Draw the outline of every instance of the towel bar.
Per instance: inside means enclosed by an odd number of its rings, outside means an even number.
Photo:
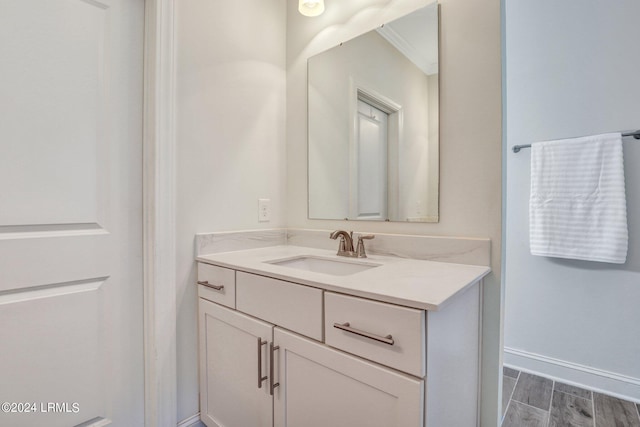
[[[640,139],[640,130],[636,130],[636,131],[629,132],[625,132],[621,134],[623,137],[632,136],[636,139]],[[526,148],[530,148],[532,144],[526,144],[524,145],[513,145],[512,149],[514,153],[518,153],[521,149]]]

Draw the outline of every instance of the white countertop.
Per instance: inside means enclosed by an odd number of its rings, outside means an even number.
[[[370,255],[365,259],[338,257],[334,251],[286,245],[197,256],[197,261],[301,284],[323,289],[425,310],[440,310],[455,296],[463,292],[490,272],[489,267]],[[374,268],[348,275],[340,276],[314,272],[267,263],[271,261],[297,257],[303,255],[334,259],[347,262],[381,264]]]

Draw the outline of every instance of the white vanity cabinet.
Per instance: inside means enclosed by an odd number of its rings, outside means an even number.
[[[222,267],[211,268],[199,266],[198,271],[208,275],[208,284],[219,283],[218,275],[225,280],[225,289],[234,291],[235,300],[223,297],[206,285],[198,285],[199,305],[200,386],[201,419],[209,427],[470,427],[478,425],[479,348],[480,288],[478,281],[456,297],[441,311],[424,310],[390,303]]]
[[[276,327],[273,340],[279,347],[276,353],[279,369],[275,374],[280,385],[274,394],[274,426],[279,427],[415,427],[423,425],[423,381],[333,349],[322,344],[299,336]]]
[[[270,394],[268,381],[264,378],[267,374],[267,362],[268,344],[272,342],[272,325],[200,298],[199,305],[200,389],[200,398],[201,420],[209,427],[229,427],[238,426],[271,427],[273,412],[272,398]]]

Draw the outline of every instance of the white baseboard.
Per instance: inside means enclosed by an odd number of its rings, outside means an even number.
[[[565,383],[582,387],[596,392],[610,395],[635,402],[640,404],[640,379],[567,361],[508,347],[504,347],[504,365],[519,370],[532,373]]]
[[[188,418],[183,420],[177,424],[177,427],[198,427],[203,426],[205,425],[201,423],[200,418],[200,413],[198,413]]]

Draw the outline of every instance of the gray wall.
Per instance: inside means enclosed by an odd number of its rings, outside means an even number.
[[[528,243],[529,149],[516,154],[506,152],[507,170],[505,345],[506,363],[640,400],[640,230],[640,142],[628,137],[624,143],[625,169],[630,245],[626,266],[530,256]],[[640,128],[640,28],[636,19],[640,14],[640,3],[636,0],[598,1],[571,0],[529,0],[506,2],[506,97],[507,149],[515,144]]]

